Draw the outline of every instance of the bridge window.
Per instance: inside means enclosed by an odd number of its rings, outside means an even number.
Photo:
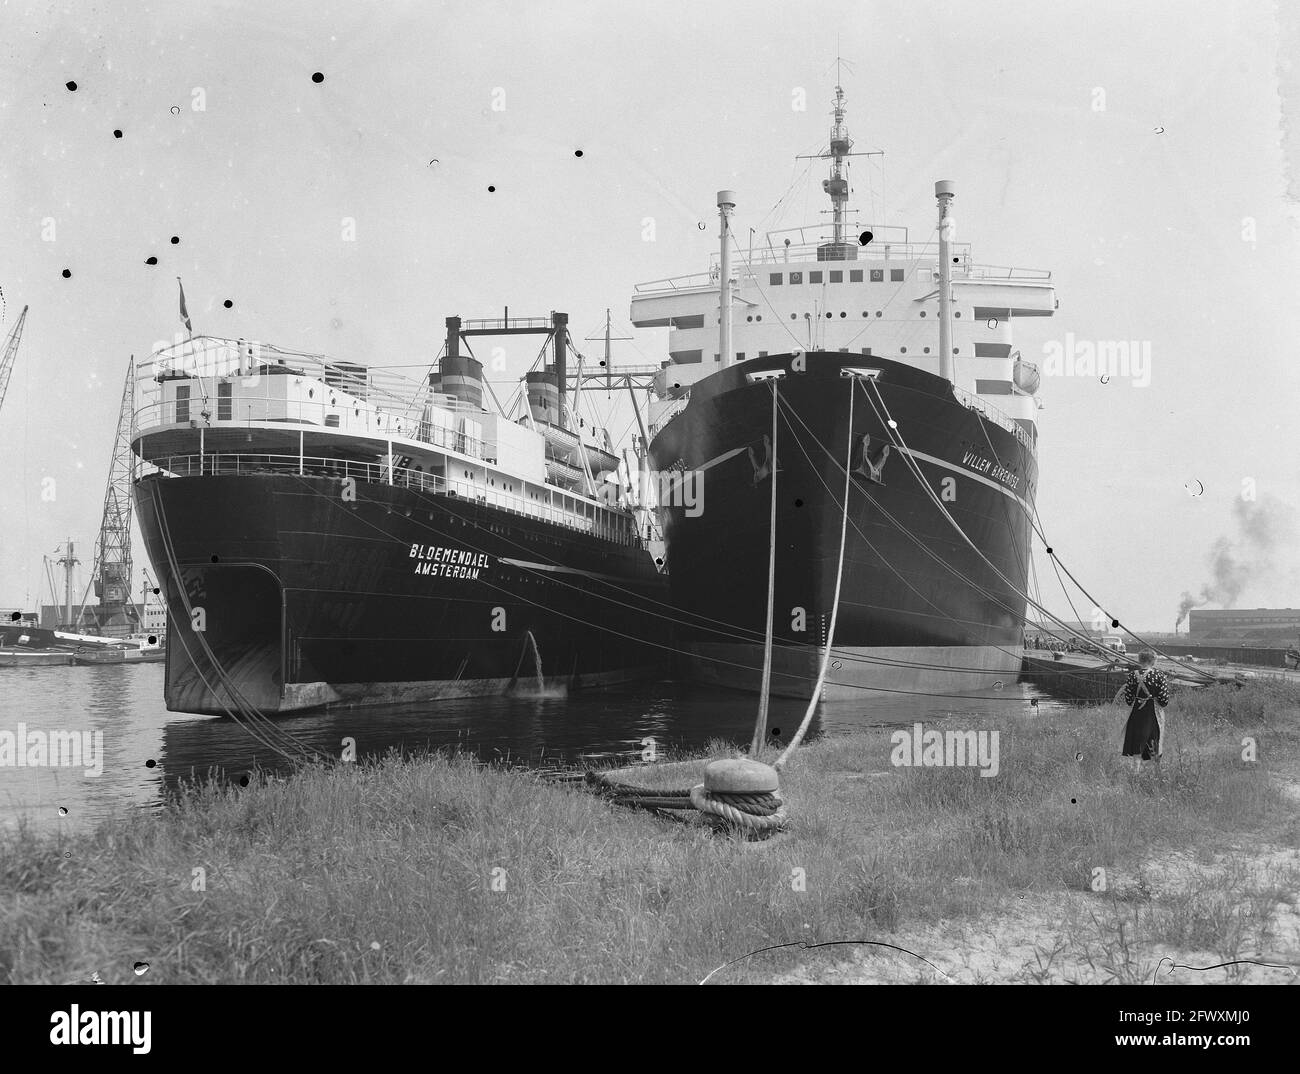
[[[890,269],[890,278],[892,282],[900,282],[904,280],[905,274],[903,269]]]
[[[850,272],[850,282],[863,282],[863,270],[859,269],[852,269]]]
[[[233,402],[232,393],[233,385],[229,382],[218,383],[218,401],[217,414],[218,420],[231,420],[233,415]]]
[[[823,271],[809,271],[809,284],[819,284],[823,282]]]
[[[842,270],[833,270],[829,272],[829,283],[841,283],[843,280],[843,274]]]
[[[870,272],[870,282],[883,282],[884,278],[884,269],[872,269]]]
[[[803,281],[803,274],[800,270],[799,272],[792,271],[790,274],[790,284],[801,284]]]
[[[190,421],[190,385],[178,385],[176,391],[176,408],[175,421],[179,423]]]
[[[783,277],[781,273],[771,273],[769,276],[769,286],[776,286],[781,285],[783,281]]]

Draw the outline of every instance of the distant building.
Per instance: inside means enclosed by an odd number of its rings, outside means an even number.
[[[1261,609],[1194,609],[1189,612],[1189,632],[1194,637],[1245,637],[1260,636],[1269,637],[1281,634],[1300,634],[1300,609]]]
[[[75,632],[88,633],[105,632],[96,630],[97,616],[100,607],[97,603],[82,605],[74,603],[71,607],[71,628],[67,622],[67,605],[41,605],[39,626],[44,629],[71,629]],[[165,606],[155,603],[146,605],[135,604],[139,633],[165,634],[166,622]]]

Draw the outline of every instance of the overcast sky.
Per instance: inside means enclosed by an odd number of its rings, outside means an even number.
[[[6,333],[25,303],[32,309],[0,423],[0,606],[34,605],[42,591],[41,557],[71,535],[90,568],[125,364],[178,330],[175,276],[182,275],[196,332],[240,336],[377,364],[428,363],[442,343],[444,317],[569,311],[574,337],[596,335],[610,306],[623,336],[634,283],[704,269],[716,242],[716,190],[737,190],[736,233],[814,221],[824,202],[817,169],[772,211],[827,135],[837,47],[852,64],[843,77],[857,149],[885,149],[884,178],[863,164],[854,173],[855,203],[925,236],[934,226],[933,180],[956,180],[960,235],[981,262],[1052,269],[1061,307],[1053,320],[1017,324],[1017,345],[1032,360],[1053,340],[1149,342],[1150,386],[1093,377],[1048,377],[1042,389],[1039,512],[1060,560],[1128,625],[1170,630],[1182,590],[1200,591],[1216,539],[1228,538],[1242,606],[1300,606],[1297,445],[1300,276],[1296,120],[1299,43],[1294,9],[1262,2],[1214,2],[708,3],[226,3],[208,0],[150,5],[8,5],[0,11],[0,272]],[[647,330],[614,352],[629,363],[666,358],[666,336]],[[1050,568],[1038,555],[1040,591],[1053,611],[1070,613]],[[529,368],[537,342],[507,343],[508,380]],[[53,477],[55,500],[42,500],[42,480]]]

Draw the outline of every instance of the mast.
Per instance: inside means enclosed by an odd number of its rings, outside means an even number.
[[[831,198],[832,236],[830,240],[819,245],[817,255],[818,261],[839,260],[857,260],[859,244],[848,235],[848,202],[850,190],[848,178],[848,159],[859,156],[883,156],[883,151],[852,152],[853,143],[845,123],[847,98],[842,87],[842,77],[838,72],[832,111],[833,122],[826,151],[807,156],[801,155],[795,159],[810,159],[827,160],[831,162],[830,176],[822,182],[823,191]],[[837,69],[846,62],[837,58]]]
[[[723,190],[716,193],[720,219],[720,278],[719,355],[721,368],[728,368],[732,363],[733,357],[731,345],[731,309],[732,305],[729,232],[729,218],[735,206],[735,191]]]
[[[831,132],[828,156],[832,159],[831,177],[823,182],[823,187],[832,199],[833,242],[838,246],[844,241],[845,210],[848,198],[848,183],[845,171],[845,159],[849,154],[853,143],[844,124],[845,112],[845,95],[841,85],[837,84],[835,90],[835,99],[832,113],[834,120]]]
[[[955,377],[951,335],[951,264],[950,243],[953,224],[951,213],[951,203],[955,193],[955,184],[951,181],[936,181],[935,192],[939,207],[938,235],[939,239],[939,264],[940,348],[939,375],[955,385]]]
[[[75,558],[73,541],[70,537],[67,542],[66,554],[57,561],[64,568],[65,576],[65,613],[64,628],[70,630],[74,629],[72,617],[72,577],[74,568],[80,561]]]

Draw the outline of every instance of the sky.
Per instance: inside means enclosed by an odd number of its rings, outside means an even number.
[[[704,270],[716,245],[716,190],[736,189],[735,233],[815,222],[824,203],[818,172],[789,188],[826,139],[838,52],[856,149],[884,149],[883,173],[861,164],[852,176],[863,219],[932,230],[935,179],[955,180],[960,234],[979,262],[1051,269],[1061,306],[1054,319],[1016,324],[1016,344],[1030,361],[1071,340],[1150,345],[1150,380],[1049,375],[1041,389],[1039,515],[1058,560],[1125,626],[1170,631],[1183,591],[1216,605],[1300,607],[1300,484],[1293,437],[1300,398],[1300,180],[1296,175],[1300,16],[1286,5],[1258,2],[750,2],[254,3],[185,1],[124,7],[51,3],[0,7],[0,284],[6,334],[25,303],[32,308],[0,420],[0,607],[33,606],[43,593],[42,558],[71,536],[90,570],[126,363],[178,332],[176,276],[182,276],[195,330],[420,372],[444,342],[444,318],[568,312],[575,338],[597,335],[612,310],[617,362],[656,363],[667,356],[663,331],[630,329],[627,306],[635,283]],[[1058,615],[1075,618],[1042,552],[1035,569],[1043,602]],[[519,336],[504,342],[508,382],[531,366],[539,341]],[[620,436],[631,412],[599,392],[591,401]],[[1094,606],[1072,589],[1075,610],[1088,619]]]

